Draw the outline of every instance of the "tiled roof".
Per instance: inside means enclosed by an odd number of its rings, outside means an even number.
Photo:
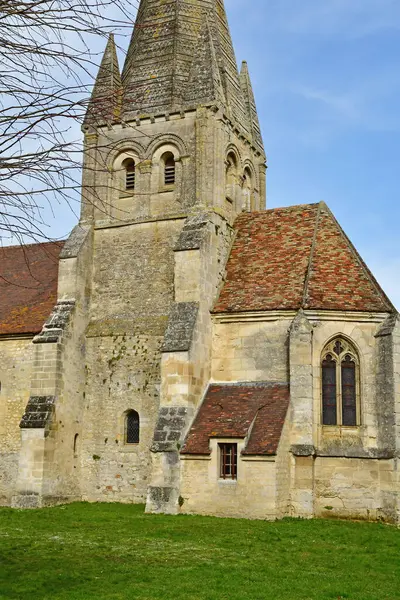
[[[51,312],[56,301],[58,272],[58,258],[64,242],[53,243],[48,243],[19,246],[0,247],[0,335],[9,334],[34,334],[39,332]]]
[[[313,309],[373,312],[394,312],[394,308],[325,204],[321,203],[282,208],[240,215],[235,222],[236,236],[227,265],[227,277],[214,310],[217,313],[249,311]]]
[[[189,432],[181,453],[198,455],[210,454],[209,442],[210,438],[244,438],[249,436],[243,454],[252,455],[275,455],[277,450],[289,403],[289,386],[285,384],[269,383],[244,383],[242,384],[213,384],[209,386],[206,396],[195,420]]]

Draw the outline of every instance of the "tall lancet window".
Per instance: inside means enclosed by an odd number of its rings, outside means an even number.
[[[234,202],[236,194],[236,190],[237,164],[235,155],[231,152],[228,156],[226,162],[226,184],[225,182],[226,190],[225,194],[228,201]]]
[[[337,338],[329,343],[325,348],[322,355],[322,424],[334,426],[338,425],[347,426],[356,426],[360,424],[360,396],[359,363],[358,355],[352,344],[343,338]]]
[[[242,211],[250,211],[252,207],[251,208],[252,182],[252,178],[249,169],[245,169],[243,176],[242,195]]]
[[[126,158],[122,163],[122,167],[124,171],[125,181],[125,191],[131,191],[135,190],[136,178],[136,165],[134,160],[130,158]]]

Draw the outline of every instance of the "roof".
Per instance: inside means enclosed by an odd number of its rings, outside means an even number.
[[[236,237],[228,260],[226,280],[214,309],[216,313],[251,311],[311,309],[374,312],[395,312],[393,306],[337,222],[325,203],[274,209],[261,212],[244,213],[235,220]]]
[[[58,273],[58,258],[64,242],[52,242],[22,246],[12,246],[0,248],[0,335],[11,334],[35,334],[39,332],[52,310],[56,302]]]
[[[210,454],[209,442],[211,438],[248,438],[243,455],[275,455],[277,450],[289,403],[289,386],[285,384],[262,382],[260,383],[220,384],[213,384],[209,386],[204,400],[189,432],[181,452],[182,454],[199,455]]]

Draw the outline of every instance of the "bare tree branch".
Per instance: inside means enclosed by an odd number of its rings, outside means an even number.
[[[136,0],[0,0],[0,243],[35,241],[51,238],[47,231],[46,214],[57,203],[67,203],[73,210],[79,201],[81,153],[82,148],[77,124],[81,124],[86,111],[91,86],[99,64],[99,55],[106,44],[98,42],[112,31],[129,36],[138,4]]]

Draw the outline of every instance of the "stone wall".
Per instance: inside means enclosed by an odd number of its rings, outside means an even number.
[[[241,457],[240,453],[244,445],[244,440],[218,440],[220,442],[238,442],[238,469],[237,480],[220,480],[219,475],[219,458],[217,439],[210,440],[211,457],[182,457],[181,476],[181,512],[187,514],[204,514],[225,517],[231,517],[273,519],[277,517],[276,465],[274,458],[252,457]]]
[[[373,520],[382,520],[392,522],[396,521],[396,508],[393,493],[395,482],[394,460],[356,459],[317,457],[315,461],[314,473],[315,481],[315,516]]]
[[[0,339],[0,380],[1,384],[0,397],[0,505],[9,505],[14,492],[17,478],[19,453],[21,446],[21,435],[19,424],[23,415],[29,397],[33,355],[33,346],[30,338]]]
[[[288,332],[292,319],[277,317],[273,320],[241,321],[240,317],[232,318],[232,322],[216,316],[213,334],[212,381],[270,381],[285,382],[289,381],[288,364]]]
[[[287,415],[281,436],[275,461],[276,493],[276,514],[277,518],[283,518],[289,514],[290,508],[290,497],[292,466],[292,457],[290,451],[290,444],[291,440],[290,435],[290,421]]]
[[[159,408],[161,376],[160,369],[161,349],[174,297],[174,263],[173,248],[183,224],[183,220],[166,220],[95,230],[93,295],[90,307],[90,323],[87,331],[86,348],[86,384],[81,451],[82,494],[84,499],[105,501],[144,502],[151,472],[150,448]],[[125,415],[130,410],[136,410],[140,417],[140,444],[125,444]]]

